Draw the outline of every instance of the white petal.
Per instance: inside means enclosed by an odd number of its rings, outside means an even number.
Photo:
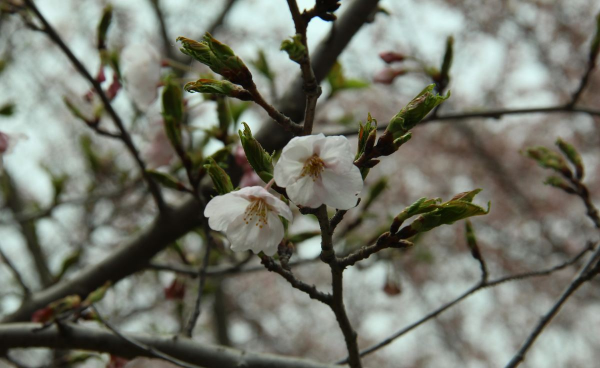
[[[278,186],[286,187],[292,184],[300,177],[305,163],[315,152],[315,146],[319,145],[319,141],[325,139],[323,134],[298,137],[293,138],[284,148],[280,157],[274,169],[274,179]]]
[[[348,173],[341,175],[326,169],[322,174],[323,187],[324,187],[326,193],[324,196],[324,203],[331,207],[339,209],[349,209],[355,206],[357,201],[357,196],[363,188],[363,181],[359,169],[355,166],[353,164],[351,169]]]
[[[265,242],[263,246],[263,251],[266,255],[271,256],[277,252],[278,246],[284,236],[284,228],[282,223],[279,217],[274,213],[270,212],[268,216],[268,225],[269,229],[268,238]]]
[[[237,218],[242,217],[249,203],[249,201],[240,196],[234,195],[235,192],[215,197],[205,206],[204,216],[209,218],[209,225],[213,230],[220,231],[225,231],[232,222]]]
[[[348,170],[353,164],[355,154],[354,154],[349,140],[343,136],[334,136],[330,137],[327,137],[321,149],[320,157],[325,163],[326,167],[333,169],[337,172],[338,168],[342,170]]]
[[[312,208],[318,207],[324,203],[324,198],[325,192],[321,179],[315,181],[309,176],[303,176],[294,183],[286,188],[287,193],[289,197],[295,204]]]
[[[246,223],[241,215],[233,221],[226,230],[227,237],[231,244],[231,250],[239,252],[250,249],[253,245],[258,243],[260,234],[259,228],[255,224],[254,222],[250,223]]]

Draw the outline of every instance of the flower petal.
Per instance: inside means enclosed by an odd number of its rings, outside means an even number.
[[[263,246],[263,251],[266,255],[270,256],[274,255],[277,251],[279,243],[281,242],[284,236],[284,228],[282,223],[279,217],[274,213],[270,212],[268,216],[268,225],[269,229],[268,233],[268,237]]]
[[[268,216],[267,225],[262,227],[257,226],[255,222],[246,223],[241,216],[236,218],[229,226],[226,232],[227,237],[231,243],[231,249],[234,251],[240,251],[251,250],[256,254],[262,251],[268,255],[272,255],[276,252],[278,244],[283,240],[284,233],[283,226],[280,219],[276,214],[269,212]]]
[[[213,230],[220,231],[225,231],[232,222],[237,218],[243,217],[243,215],[249,203],[248,200],[238,195],[233,195],[237,192],[234,192],[215,197],[205,206],[204,216],[209,218],[209,225]]]
[[[321,149],[320,157],[324,162],[326,167],[338,172],[349,170],[353,164],[355,155],[352,149],[352,147],[348,139],[343,136],[331,136],[326,139]]]
[[[286,188],[287,193],[289,197],[295,204],[312,208],[318,207],[324,203],[325,190],[322,182],[320,179],[315,181],[309,176],[303,176]]]
[[[336,174],[334,171],[326,169],[322,174],[322,178],[324,191],[324,203],[332,207],[345,210],[354,207],[357,201],[357,196],[363,188],[363,181],[359,169],[353,165],[347,174],[343,175]]]

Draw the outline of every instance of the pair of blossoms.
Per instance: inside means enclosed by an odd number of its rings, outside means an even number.
[[[284,148],[279,160],[274,168],[274,182],[285,189],[290,200],[299,206],[315,208],[324,204],[337,209],[349,209],[356,205],[358,195],[364,186],[360,171],[354,164],[353,159],[354,155],[349,141],[344,136],[335,136],[327,137],[320,134],[293,138]],[[277,197],[269,193],[267,188],[258,186],[246,187],[234,192],[215,197],[206,206],[204,215],[209,218],[209,225],[213,230],[225,232],[233,251],[251,250],[255,253],[263,252],[270,256],[274,255],[284,235],[284,227],[279,217],[292,221],[292,213],[288,205]]]

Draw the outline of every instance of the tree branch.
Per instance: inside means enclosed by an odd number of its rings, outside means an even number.
[[[26,300],[30,295],[31,291],[27,285],[24,281],[19,272],[11,261],[2,250],[1,245],[0,247],[0,258],[7,266],[10,269],[25,295]]]
[[[323,80],[342,52],[361,27],[370,20],[378,5],[378,0],[356,0],[349,3],[344,2],[341,9],[343,12],[333,24],[330,32],[316,48],[311,58],[311,62],[317,82]],[[277,106],[278,110],[296,122],[302,122],[305,110],[306,97],[302,88],[303,80],[299,74],[279,102]],[[264,124],[260,131],[256,134],[256,138],[267,152],[280,149],[291,139],[292,135],[281,132],[274,123],[269,121]]]
[[[77,294],[83,297],[95,290],[109,280],[115,283],[132,274],[145,268],[152,257],[179,238],[187,233],[200,224],[200,217],[204,208],[194,199],[173,210],[168,217],[159,216],[152,225],[127,244],[122,245],[113,253],[98,263],[82,271],[71,279],[59,283],[39,292],[33,294],[29,300],[24,302],[18,310],[4,318],[2,322],[10,322],[28,320],[31,314],[38,309],[42,308],[54,301],[71,294]]]
[[[521,280],[528,278],[546,276],[563,269],[577,262],[588,252],[594,248],[589,243],[585,248],[572,258],[556,266],[547,269],[502,277],[494,280],[484,281],[486,276],[482,275],[482,279],[475,285],[463,293],[453,300],[443,305],[420,319],[405,327],[381,341],[361,351],[359,355],[364,356],[374,352],[388,345],[400,337],[404,335],[433,318],[434,318],[471,295],[483,289],[493,287],[507,282]],[[348,362],[348,357],[337,362],[337,364],[342,364]]]
[[[43,325],[36,323],[0,324],[0,346],[7,349],[16,348],[46,347],[56,349],[68,349],[87,350],[105,352],[126,358],[133,358],[139,356],[154,357],[146,350],[124,343],[122,338],[108,331],[85,327],[73,324],[63,324],[61,330],[55,325],[42,330],[38,329]],[[269,354],[256,353],[238,350],[216,345],[201,344],[185,338],[160,337],[144,335],[123,334],[123,335],[144,345],[162,352],[179,360],[207,368],[335,368],[336,366],[320,363],[298,358],[285,357]]]
[[[30,8],[43,25],[42,31],[58,46],[72,63],[76,70],[91,84],[103,103],[104,107],[114,122],[120,132],[120,137],[123,142],[135,160],[148,186],[150,192],[160,212],[165,212],[167,208],[158,185],[146,171],[146,166],[132,140],[121,119],[112,106],[110,101],[104,92],[100,84],[89,72],[81,62],[64,42],[60,36],[41,13],[35,4],[33,0],[24,0],[28,8]]]

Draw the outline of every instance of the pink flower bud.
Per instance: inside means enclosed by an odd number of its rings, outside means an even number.
[[[113,80],[111,84],[108,88],[106,92],[106,95],[109,100],[113,100],[116,95],[121,88],[121,84],[119,81],[118,77],[115,73],[113,76]]]
[[[382,52],[378,55],[383,61],[389,64],[393,62],[399,62],[404,60],[405,59],[405,55],[400,53],[389,51],[385,51],[387,52]]]
[[[373,79],[375,83],[386,84],[392,84],[396,77],[397,77],[406,73],[407,72],[403,69],[398,69],[386,68],[381,70],[375,75]]]

